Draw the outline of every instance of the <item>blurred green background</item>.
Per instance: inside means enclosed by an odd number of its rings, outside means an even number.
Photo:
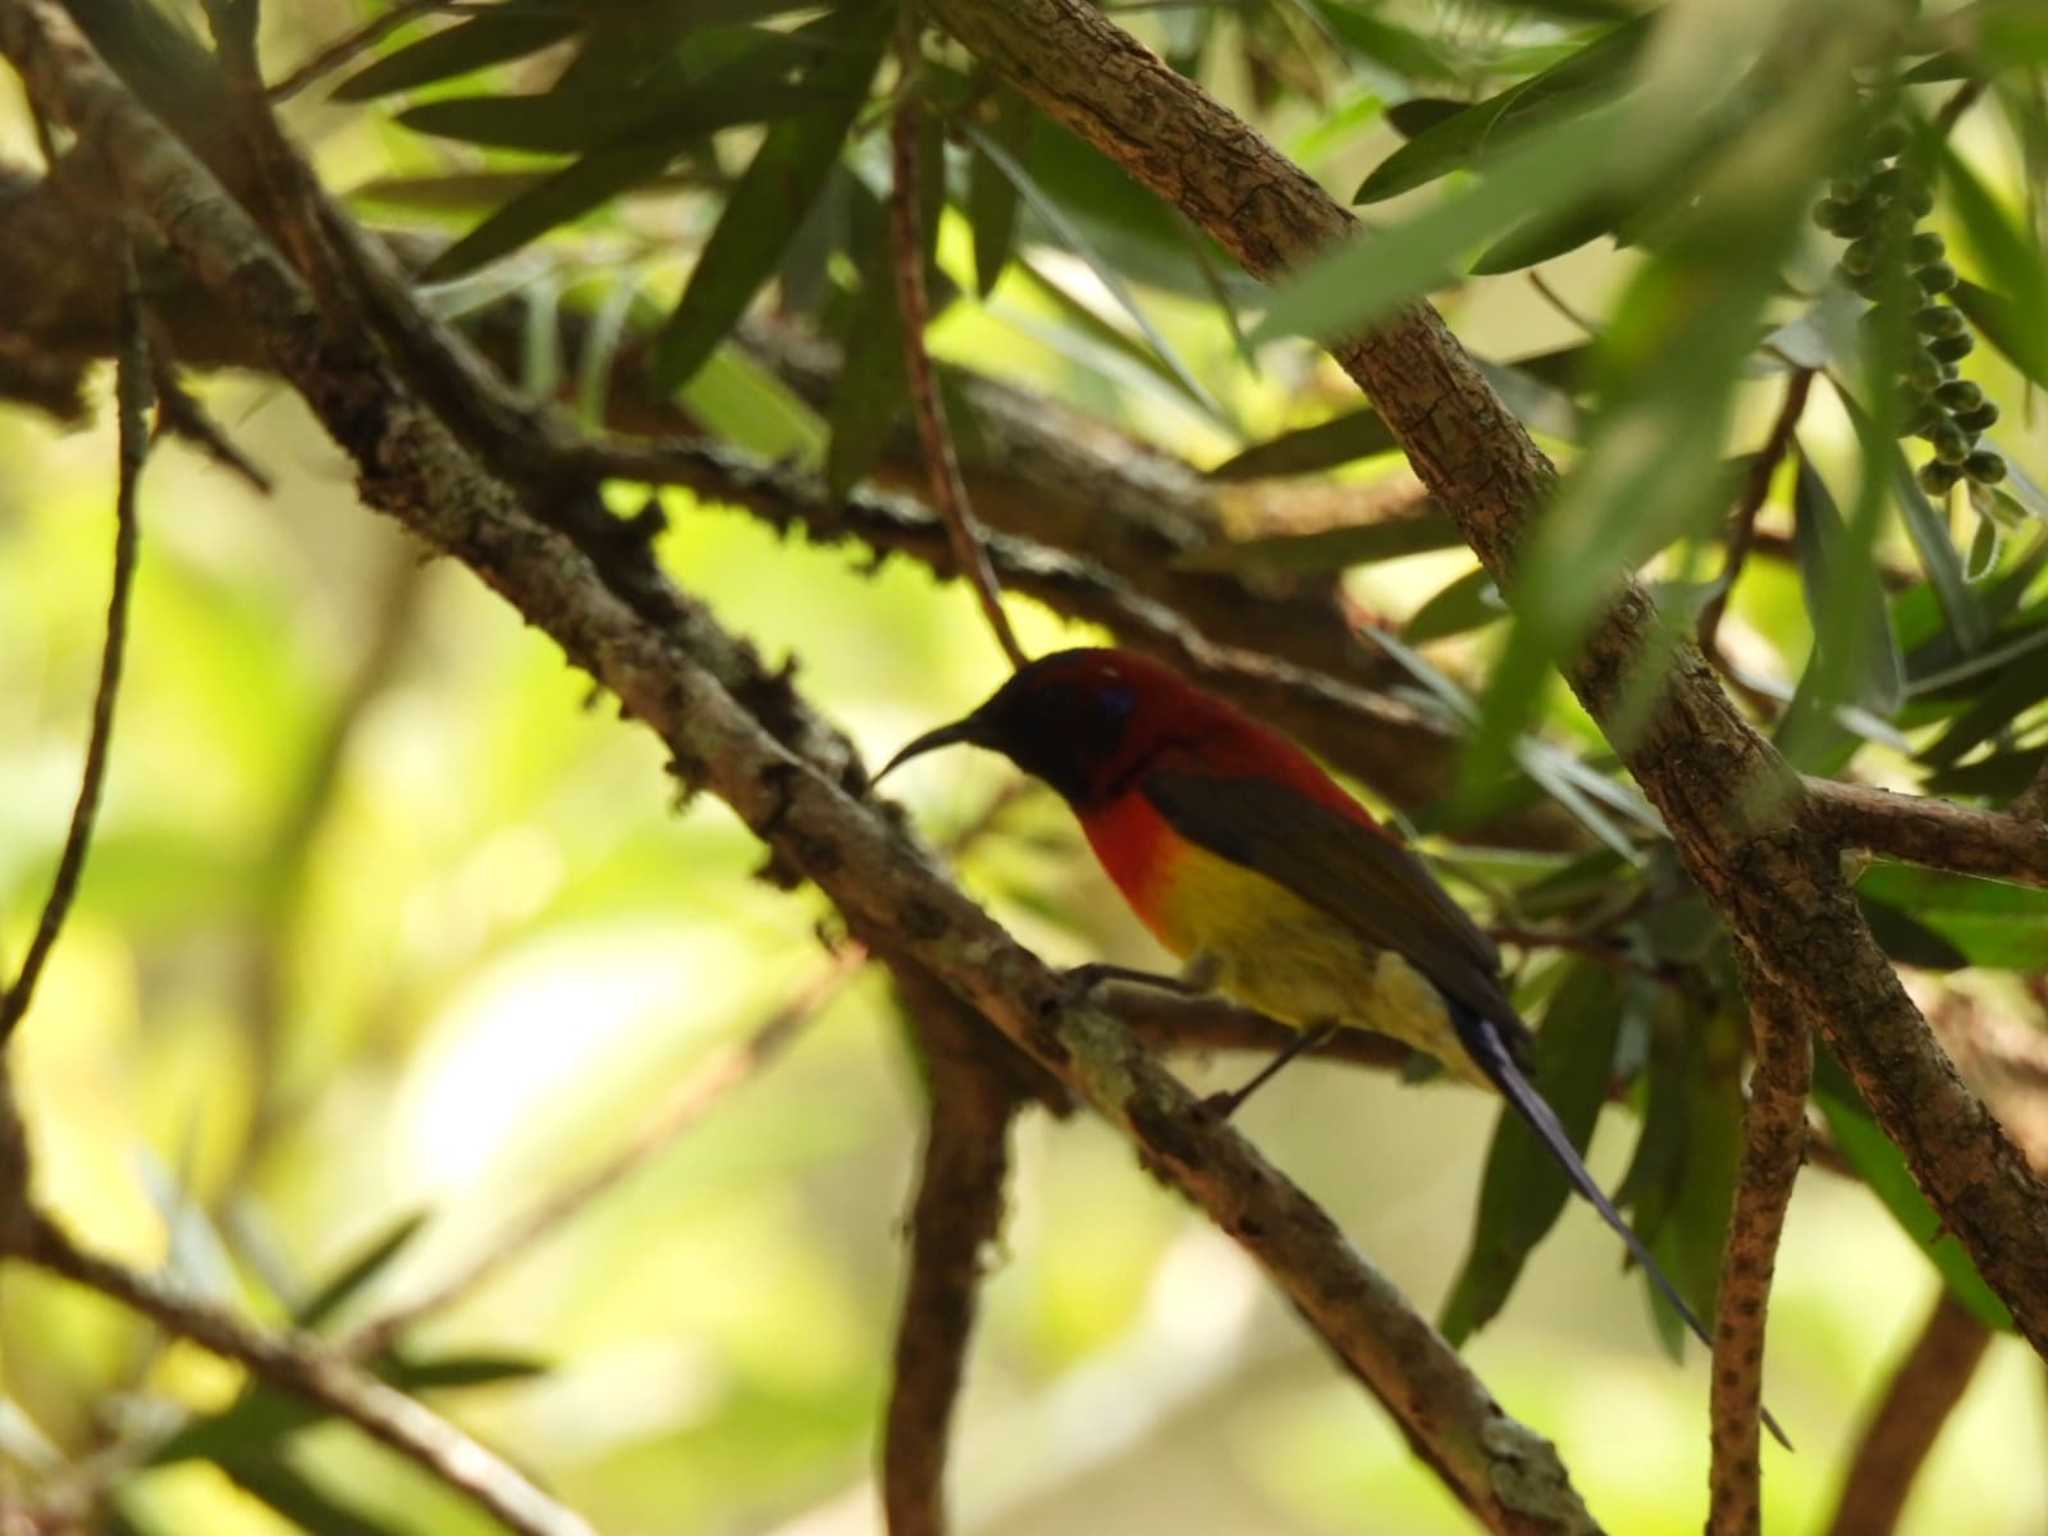
[[[333,1321],[344,1329],[431,1291],[540,1200],[621,1149],[688,1079],[828,969],[821,900],[754,881],[759,848],[708,798],[678,813],[659,749],[461,569],[431,560],[354,501],[348,468],[283,388],[228,376],[199,382],[208,408],[279,482],[268,499],[173,442],[149,466],[130,659],[101,826],[78,905],[14,1053],[41,1197],[83,1241],[272,1321],[410,1216],[426,1224]],[[429,1397],[614,1535],[748,1532],[851,1536],[880,1529],[872,1476],[922,1110],[901,1024],[878,975],[862,974],[759,1076],[736,1087],[645,1167],[411,1336],[416,1354],[533,1365]],[[1230,1244],[1159,1189],[1108,1131],[1028,1113],[1017,1131],[1013,1203],[985,1293],[952,1468],[961,1531],[1420,1534],[1467,1529],[1463,1514]],[[0,410],[0,954],[25,947],[70,810],[105,614],[113,456],[110,424],[61,433],[23,410]],[[1581,1491],[1613,1532],[1696,1531],[1706,1502],[1705,1364],[1670,1364],[1612,1238],[1575,1203],[1469,1358],[1509,1410],[1557,1441]],[[802,664],[798,683],[876,757],[982,698],[1003,667],[967,596],[899,558],[876,571],[675,496],[661,557],[728,625]],[[1809,1169],[1793,1202],[1772,1313],[1767,1398],[1801,1449],[1764,1452],[1768,1528],[1818,1529],[1863,1413],[1938,1293],[1929,1265],[1861,1186]],[[1431,1314],[1462,1259],[1496,1105],[1464,1089],[1308,1063],[1260,1094],[1240,1123]],[[238,1374],[91,1295],[17,1265],[0,1274],[0,1496],[235,1393]],[[1918,1484],[1907,1530],[2020,1535],[2048,1529],[2048,1395],[2026,1346],[2001,1335]],[[1049,958],[1159,963],[1048,794],[1019,797],[960,858],[961,880]],[[934,350],[1080,402],[1205,464],[1235,444],[1156,383],[1042,342],[1056,312],[1015,284],[955,307],[932,333]],[[489,1529],[472,1509],[347,1428],[299,1436],[291,1464],[381,1530],[424,1533]],[[1244,371],[1212,309],[1148,294],[1154,320],[1255,436],[1314,417],[1341,389],[1318,364]],[[206,1459],[124,1472],[110,1517],[142,1533],[267,1533],[290,1527]],[[366,113],[307,104],[292,119],[341,187],[438,154]],[[1573,338],[1569,324],[1517,283],[1447,297],[1458,334],[1483,356],[1522,356]],[[1737,590],[1730,644],[1795,673],[1807,640],[1791,569],[1757,565]],[[948,757],[894,785],[934,841],[982,816],[1009,778],[993,760]],[[1471,564],[1458,552],[1385,563],[1351,578],[1360,603],[1398,619]],[[1345,185],[1395,141],[1354,134],[1325,156],[1303,112],[1269,126],[1319,173]],[[1574,303],[1598,314],[1631,268],[1603,246],[1545,269]],[[279,58],[354,24],[347,8],[313,2],[272,16]],[[1626,1166],[1637,1122],[1609,1108],[1590,1161],[1610,1186]],[[715,367],[700,408],[773,436],[741,379],[722,397]],[[1032,650],[1096,638],[1012,600]],[[1855,452],[1840,411],[1818,400],[1807,428],[1818,451]],[[1741,397],[1741,434],[1760,434],[1777,397],[1772,384]],[[1236,1082],[1246,1060],[1188,1062],[1198,1089]],[[946,229],[941,261],[969,282],[966,235]],[[25,119],[8,103],[0,146],[28,155]],[[1447,666],[1488,655],[1484,638],[1447,647]],[[2003,145],[1964,140],[1995,173]]]

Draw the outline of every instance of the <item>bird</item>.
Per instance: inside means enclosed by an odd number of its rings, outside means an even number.
[[[1698,1340],[1712,1348],[1705,1326],[1590,1172],[1526,1069],[1529,1032],[1508,995],[1496,946],[1411,851],[1291,739],[1149,657],[1117,648],[1078,648],[1029,661],[966,717],[914,738],[888,761],[877,780],[924,753],[959,744],[991,749],[1050,786],[1072,808],[1100,865],[1153,936],[1185,963],[1181,982],[1109,966],[1081,967],[1087,979],[1147,980],[1222,993],[1303,1032],[1245,1087],[1212,1103],[1225,1116],[1294,1055],[1332,1029],[1357,1026],[1389,1035],[1436,1058],[1454,1077],[1498,1092],[1541,1141],[1575,1190],[1593,1206]],[[1762,1419],[1781,1443],[1790,1444],[1767,1411]]]

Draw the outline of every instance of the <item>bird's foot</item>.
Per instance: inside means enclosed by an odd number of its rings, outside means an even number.
[[[1068,969],[1064,974],[1065,984],[1076,1001],[1084,1000],[1104,985],[1119,982],[1187,996],[1199,995],[1209,989],[1185,978],[1135,968],[1103,963],[1088,963]]]
[[[1291,1061],[1301,1054],[1314,1050],[1334,1036],[1339,1026],[1334,1023],[1327,1023],[1301,1033],[1250,1079],[1236,1090],[1209,1095],[1197,1105],[1198,1112],[1207,1118],[1226,1122],[1246,1100]]]

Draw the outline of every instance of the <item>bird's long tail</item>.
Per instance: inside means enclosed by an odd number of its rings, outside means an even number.
[[[1451,1010],[1459,1038],[1470,1056],[1545,1145],[1576,1190],[1599,1212],[1690,1330],[1712,1352],[1712,1337],[1674,1284],[1592,1176],[1552,1108],[1524,1074],[1496,1026],[1472,1010],[1454,1003]],[[1761,1422],[1788,1451],[1792,1445],[1768,1409],[1761,1409]]]

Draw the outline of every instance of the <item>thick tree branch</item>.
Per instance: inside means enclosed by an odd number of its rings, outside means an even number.
[[[124,251],[120,265],[124,278],[119,294],[121,342],[117,370],[118,463],[113,571],[102,656],[80,786],[50,890],[29,947],[14,981],[0,997],[0,1050],[32,1003],[37,983],[69,912],[88,854],[106,768],[126,646],[128,613],[139,539],[137,496],[151,441],[146,419],[152,397],[153,375],[132,255]]]
[[[1841,878],[1833,846],[1802,825],[1803,782],[1730,703],[1696,649],[1662,633],[1651,597],[1618,572],[1618,595],[1566,675],[1590,713],[1611,726],[1617,719],[1641,657],[1672,657],[1641,727],[1615,743],[1671,832],[1684,865],[1773,988],[1772,1006],[1822,1030],[1930,1198],[2038,1351],[2048,1355],[2048,1194],[1946,1059],[1864,923]],[[1230,249],[1254,275],[1273,279],[1353,236],[1356,222],[1312,180],[1228,111],[1080,0],[931,0],[930,9],[946,28],[1014,85]],[[1369,335],[1332,348],[1407,451],[1411,464],[1512,599],[1514,557],[1556,474],[1431,307],[1418,302],[1398,310]]]
[[[818,882],[869,947],[928,970],[1133,1139],[1150,1168],[1197,1202],[1262,1264],[1339,1357],[1388,1406],[1454,1491],[1491,1530],[1522,1532],[1593,1530],[1551,1446],[1511,1419],[1392,1286],[1349,1248],[1327,1217],[1229,1128],[1205,1120],[1190,1096],[1100,1010],[1075,1003],[1065,983],[944,881],[887,814],[846,792],[862,776],[840,741],[687,598],[612,589],[603,564],[560,527],[537,521],[501,483],[488,477],[360,337],[334,334],[304,288],[193,159],[159,130],[94,58],[53,0],[0,0],[0,42],[43,109],[94,148],[122,198],[157,229],[208,287],[233,295],[272,348],[272,359],[360,467],[363,498],[471,567],[619,697],[627,711],[663,736],[683,780],[718,793],[791,869]]]
[[[1890,1536],[1903,1512],[1916,1477],[1948,1419],[1966,1391],[1989,1344],[1990,1332],[1943,1286],[1921,1332],[1891,1378],[1854,1452],[1830,1531],[1832,1536]]]
[[[1760,987],[1750,1009],[1755,1064],[1744,1114],[1744,1144],[1718,1288],[1710,1409],[1712,1432],[1708,1536],[1752,1536],[1761,1529],[1760,1423],[1767,1319],[1771,1284],[1786,1211],[1808,1140],[1806,1108],[1812,1073],[1811,1039],[1803,1022],[1774,1015],[1762,1004]]]

